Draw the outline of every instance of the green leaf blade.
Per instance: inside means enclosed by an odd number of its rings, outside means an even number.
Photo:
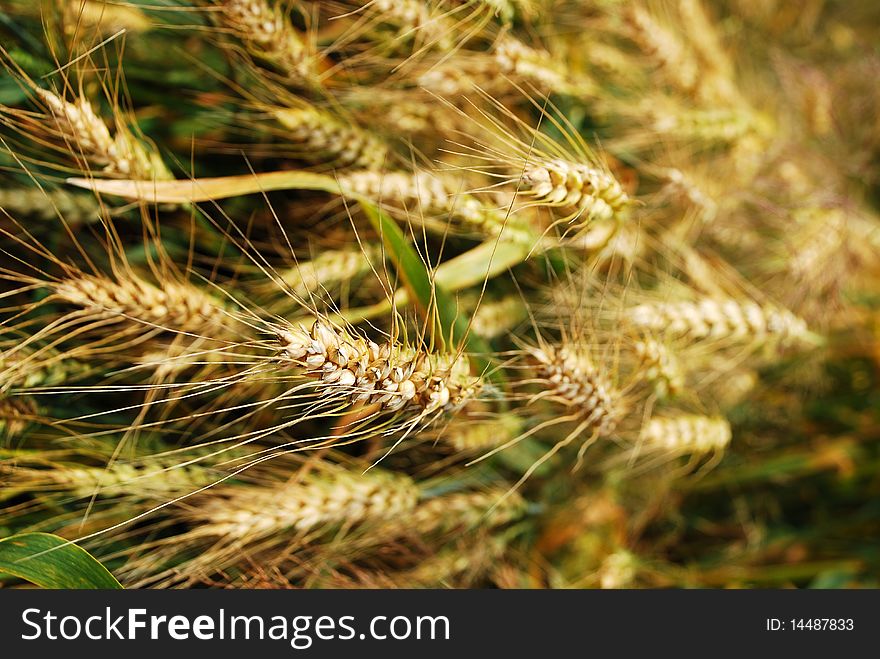
[[[122,589],[121,585],[104,566],[83,549],[55,535],[44,533],[24,533],[0,539],[0,572],[4,572],[22,579],[42,588],[51,589]]]

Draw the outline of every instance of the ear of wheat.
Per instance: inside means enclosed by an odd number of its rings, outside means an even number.
[[[401,520],[410,531],[423,535],[456,531],[472,531],[478,529],[489,529],[507,524],[523,516],[526,510],[526,503],[516,492],[508,496],[503,490],[495,489],[479,492],[465,492],[439,496],[422,502],[411,513]]]
[[[690,94],[694,92],[702,80],[701,72],[697,61],[680,40],[671,32],[660,24],[642,7],[633,3],[624,14],[631,31],[632,37],[647,56],[653,59],[669,81],[683,92]]]
[[[265,295],[277,294],[280,286],[289,288],[299,298],[307,300],[310,295],[319,295],[337,285],[353,281],[371,271],[371,264],[377,264],[381,256],[381,250],[365,244],[361,249],[321,250],[313,259],[300,261],[294,266],[279,271],[277,275],[280,283],[273,281],[257,285],[258,290]]]
[[[533,203],[556,208],[572,225],[583,226],[594,220],[606,220],[620,215],[630,202],[619,182],[609,173],[593,166],[556,159],[528,163],[522,173],[520,195]]]
[[[598,579],[599,587],[603,589],[620,589],[632,587],[637,574],[637,563],[636,558],[631,552],[624,550],[617,550],[604,559],[598,571]]]
[[[803,320],[786,310],[769,304],[762,305],[752,301],[742,301],[729,298],[704,298],[694,301],[651,303],[636,306],[628,310],[627,318],[634,326],[663,334],[687,337],[694,340],[730,340],[742,343],[765,343],[776,341],[783,345],[802,343],[811,344],[814,340]]]
[[[136,33],[146,31],[152,26],[152,22],[146,14],[136,7],[115,5],[112,1],[98,0],[79,0],[75,2],[64,2],[63,7],[65,19],[65,27],[69,33],[75,34],[77,29],[82,31],[94,30],[103,35],[112,35],[124,30],[131,33]]]
[[[383,21],[393,25],[398,28],[401,38],[414,39],[418,42],[443,51],[449,51],[454,45],[454,34],[458,26],[443,13],[436,8],[421,0],[374,0],[368,4],[369,9]]]
[[[446,231],[448,221],[456,222],[464,229],[490,236],[498,235],[503,231],[507,238],[514,234],[514,226],[509,227],[504,209],[493,208],[475,197],[460,190],[456,182],[426,171],[418,171],[414,173],[393,171],[385,172],[364,170],[342,173],[337,179],[342,190],[362,196],[398,211],[405,211],[407,218],[417,221],[423,217],[443,220],[439,227]]]
[[[126,463],[116,463],[107,467],[88,467],[75,464],[59,464],[44,468],[30,468],[23,466],[9,470],[10,483],[17,483],[47,491],[67,492],[78,498],[88,498],[96,496],[106,499],[146,500],[155,499],[163,501],[169,497],[190,493],[213,483],[218,477],[213,471],[198,464],[179,466],[176,461],[151,459],[149,464],[138,465]]]
[[[685,414],[660,416],[649,419],[643,428],[640,437],[646,447],[672,452],[693,453],[705,453],[724,449],[731,442],[731,429],[729,424],[724,418]]]
[[[80,97],[73,103],[48,90],[36,89],[38,95],[48,108],[55,122],[55,127],[65,141],[69,144],[75,155],[81,154],[87,159],[104,166],[104,172],[127,177],[149,180],[156,179],[161,180],[173,178],[159,156],[123,128],[119,128],[114,136],[86,98]]]
[[[381,141],[367,132],[355,126],[337,119],[330,114],[313,107],[300,107],[296,108],[281,108],[273,111],[273,115],[281,125],[289,131],[287,135],[291,141],[301,144],[306,151],[303,155],[308,159],[319,162],[324,161],[343,167],[362,168],[370,170],[383,168],[388,154],[388,149]]]
[[[567,70],[556,63],[549,53],[543,50],[530,47],[518,39],[505,35],[495,43],[494,59],[500,73],[519,81],[528,81],[542,90],[559,93],[571,93],[588,97],[593,91],[593,84],[585,78],[574,82]]]
[[[639,368],[645,379],[653,384],[657,393],[662,397],[675,395],[683,390],[685,386],[685,374],[679,359],[670,351],[669,347],[655,339],[650,337],[633,345],[639,364]]]
[[[706,193],[688,176],[678,168],[668,168],[663,173],[663,178],[666,182],[666,189],[670,195],[681,199],[698,211],[700,220],[707,223],[712,221],[718,214],[718,203]]]
[[[527,510],[526,502],[516,493],[509,494],[496,488],[483,491],[459,492],[424,499],[413,509],[386,521],[371,527],[365,541],[365,545],[382,545],[396,539],[415,538],[425,541],[436,540],[444,536],[461,536],[465,534],[482,533],[506,525],[523,517]]]
[[[613,431],[622,413],[619,404],[619,394],[609,380],[597,369],[587,351],[574,346],[561,346],[545,345],[531,353],[537,364],[537,380],[545,389],[535,397],[544,398],[566,407],[590,425],[601,435],[607,435]]]
[[[466,588],[492,567],[499,557],[503,555],[506,544],[501,537],[487,537],[460,543],[438,552],[427,558],[415,567],[401,573],[390,575],[392,582],[412,587],[429,588],[453,583],[460,588]]]
[[[12,387],[27,389],[37,387],[59,385],[89,371],[89,366],[77,360],[51,350],[28,347],[16,347],[0,353],[0,391]]]
[[[211,498],[192,514],[201,522],[198,533],[242,540],[264,537],[290,529],[303,532],[319,527],[389,519],[413,511],[419,498],[419,489],[408,477],[372,470],[362,475],[346,472],[311,477],[301,482],[291,482],[278,487],[227,488],[211,492]]]
[[[505,334],[527,318],[527,309],[522,300],[515,295],[497,300],[483,300],[474,313],[471,324],[472,330],[484,338],[495,338]]]
[[[54,294],[59,299],[99,315],[114,315],[147,324],[175,330],[196,331],[220,330],[229,327],[231,318],[222,307],[201,289],[169,280],[159,288],[133,275],[115,281],[103,276],[82,275],[62,280],[54,285]]]
[[[60,216],[66,222],[72,225],[95,222],[100,219],[102,213],[97,200],[89,194],[79,194],[60,189],[43,189],[29,187],[27,188],[0,188],[0,215],[7,213],[14,218],[34,218],[46,221],[57,220]]]
[[[36,404],[32,399],[24,396],[0,397],[0,437],[10,438],[20,435],[29,425],[38,412]]]
[[[467,359],[462,355],[430,353],[391,341],[380,345],[318,319],[309,330],[301,326],[284,329],[278,333],[283,361],[305,370],[307,375],[318,379],[324,389],[356,403],[374,404],[387,411],[413,410],[419,418],[446,410],[455,410],[474,397],[480,386],[480,379],[471,376]]]
[[[453,423],[442,431],[441,439],[457,451],[464,453],[474,453],[499,446],[516,437],[521,431],[523,427],[523,422],[519,417],[513,414],[501,414],[496,417],[471,421],[466,418],[459,423]]]
[[[769,119],[749,109],[740,107],[724,108],[698,109],[669,108],[659,104],[646,107],[646,111],[652,118],[651,127],[658,133],[683,141],[691,141],[708,145],[718,144],[737,145],[749,144],[749,139],[762,139],[773,131]]]
[[[303,40],[279,6],[273,4],[268,0],[218,0],[220,7],[217,20],[241,41],[249,54],[276,67],[289,83],[306,87],[314,86],[317,80],[316,61]]]

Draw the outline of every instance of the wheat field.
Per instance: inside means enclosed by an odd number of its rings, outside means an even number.
[[[39,531],[77,542],[128,588],[483,588],[880,587],[880,50],[880,6],[865,0],[743,0],[2,0],[0,15],[0,539]],[[0,587],[22,587],[21,580],[0,566]]]

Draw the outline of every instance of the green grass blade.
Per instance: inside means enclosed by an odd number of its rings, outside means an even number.
[[[43,533],[24,533],[0,539],[0,571],[21,578],[42,588],[53,589],[122,589],[121,585],[104,566],[83,549],[55,535]]]

